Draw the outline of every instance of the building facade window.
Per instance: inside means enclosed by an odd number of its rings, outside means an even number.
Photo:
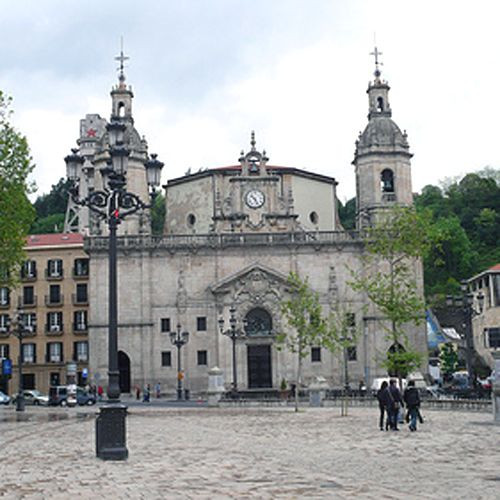
[[[357,359],[357,350],[356,346],[351,346],[347,348],[347,357],[348,361],[356,361]]]
[[[50,285],[49,288],[49,303],[52,304],[58,304],[62,302],[61,297],[61,286],[59,285]]]
[[[88,301],[88,288],[86,283],[82,283],[84,284],[77,284],[76,287],[76,302],[80,304],[89,302]]]
[[[197,331],[206,331],[207,329],[207,322],[206,317],[197,317]]]
[[[161,352],[161,366],[164,367],[171,367],[171,351],[165,351]]]
[[[487,337],[488,347],[491,349],[500,349],[500,328],[496,327],[492,327],[494,328],[489,328],[485,329],[486,337]]]
[[[170,332],[171,330],[171,325],[170,318],[161,318],[160,320],[161,332]]]
[[[35,279],[37,275],[36,265],[36,261],[32,260],[26,260],[23,264],[21,268],[21,278],[26,279]]]
[[[63,263],[62,259],[49,259],[47,265],[47,277],[52,278],[59,278],[63,277]]]
[[[20,315],[20,319],[23,326],[23,331],[31,333],[35,333],[36,331],[36,313],[24,313]]]
[[[9,328],[9,319],[10,319],[8,314],[0,314],[0,333],[4,333],[8,332]]]
[[[56,386],[60,385],[60,374],[57,372],[51,372],[50,375],[50,385],[52,386]]]
[[[74,360],[78,362],[87,362],[88,360],[88,342],[86,341],[79,341],[74,343]]]
[[[88,320],[87,322],[88,315],[87,311],[83,310],[81,311],[75,311],[74,314],[74,330],[77,331],[86,331],[88,327],[87,328]]]
[[[10,302],[10,292],[8,288],[6,287],[0,287],[0,306],[9,306]]]
[[[321,348],[319,347],[312,347],[311,350],[311,362],[321,362]]]
[[[197,364],[200,366],[204,366],[208,364],[207,353],[207,351],[205,350],[198,350],[197,353]]]
[[[78,258],[80,259],[75,259],[74,264],[74,276],[77,277],[85,277],[89,275],[89,259],[85,258]]]
[[[9,358],[10,350],[9,344],[0,344],[0,359],[4,358],[7,359]]]
[[[22,345],[22,362],[25,363],[36,363],[36,344],[32,343],[25,343],[23,344]]]
[[[63,313],[58,311],[59,312],[51,312],[47,313],[47,331],[52,332],[61,332],[63,329]]]
[[[63,344],[60,342],[51,342],[47,344],[46,361],[50,363],[59,363],[63,362]]]
[[[24,286],[23,289],[23,296],[22,294],[23,305],[35,305],[35,300],[34,287],[32,286]]]

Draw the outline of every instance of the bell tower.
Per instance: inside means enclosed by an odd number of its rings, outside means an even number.
[[[375,59],[375,65],[374,80],[369,83],[367,91],[369,104],[368,123],[363,132],[359,134],[356,145],[353,163],[355,167],[356,183],[357,229],[374,224],[379,216],[388,209],[396,205],[403,206],[412,205],[411,170],[410,160],[412,156],[409,150],[406,132],[402,132],[392,118],[392,112],[389,100],[389,92],[390,88],[387,81],[381,79],[379,56],[383,54],[376,47],[371,54]]]

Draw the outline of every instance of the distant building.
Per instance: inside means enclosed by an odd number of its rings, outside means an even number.
[[[474,345],[475,349],[492,370],[494,365],[493,351],[500,350],[500,263],[478,274],[467,281],[469,290],[475,293],[482,292],[485,298],[483,311],[473,319],[473,331]]]
[[[19,341],[9,330],[13,319],[20,313],[24,324],[22,357],[23,369],[23,385],[25,389],[37,389],[47,393],[49,386],[66,383],[67,366],[68,362],[76,362],[79,383],[84,383],[83,371],[88,368],[88,351],[89,259],[83,248],[83,235],[74,234],[45,234],[29,236],[25,248],[27,259],[21,269],[21,284],[16,290],[0,288],[0,358],[12,359],[13,371],[11,380],[4,377],[1,380],[2,390],[13,394],[18,388],[18,365]]]

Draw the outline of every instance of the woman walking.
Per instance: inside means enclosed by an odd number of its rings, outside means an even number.
[[[383,381],[380,388],[377,393],[377,397],[379,405],[380,414],[379,419],[379,427],[382,432],[384,429],[384,416],[387,412],[387,416],[385,424],[385,430],[387,431],[389,426],[389,422],[387,410],[387,389],[388,385],[387,381]]]

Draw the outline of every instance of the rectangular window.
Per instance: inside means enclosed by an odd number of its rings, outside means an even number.
[[[6,287],[0,287],[0,305],[3,306],[8,306],[10,303],[10,296],[9,289]]]
[[[36,386],[35,383],[35,374],[24,374],[23,372],[22,380],[22,384],[24,389],[27,390],[34,390]]]
[[[62,331],[63,319],[63,313],[61,312],[50,312],[48,313],[47,314],[47,327],[49,332],[58,332]]]
[[[76,299],[77,303],[87,303],[88,301],[87,284],[85,283],[83,284],[77,284],[76,287]]]
[[[22,359],[23,363],[36,363],[36,345],[32,343],[24,343],[22,346]]]
[[[20,319],[23,326],[24,331],[32,333],[36,332],[36,313],[24,313],[20,315]]]
[[[56,386],[60,385],[60,374],[57,372],[51,372],[50,375],[50,385],[52,386]]]
[[[347,357],[348,361],[356,361],[357,359],[357,350],[356,346],[351,346],[347,348]]]
[[[494,327],[495,328],[490,328],[486,329],[486,330],[488,337],[488,344],[490,349],[499,349],[500,347],[500,328]]]
[[[321,348],[319,347],[312,347],[311,350],[311,362],[321,362]]]
[[[51,304],[57,304],[61,302],[61,289],[60,285],[50,285],[49,290],[49,300]]]
[[[84,341],[79,341],[74,343],[74,360],[78,362],[87,362],[88,360],[88,342]]]
[[[9,315],[7,314],[0,314],[0,333],[6,333],[9,329]]]
[[[63,261],[60,259],[52,259],[48,261],[47,270],[47,276],[50,277],[55,278],[59,278],[63,276]]]
[[[346,323],[348,327],[353,328],[356,326],[355,314],[353,313],[346,313]]]
[[[161,332],[169,332],[171,331],[170,318],[161,318]]]
[[[197,317],[197,331],[206,331],[207,329],[207,324],[206,317]]]
[[[74,276],[79,277],[84,277],[89,275],[89,259],[87,258],[78,258],[80,259],[75,259],[74,264]]]
[[[165,351],[161,352],[161,366],[164,367],[170,367],[171,365],[171,352],[169,351]]]
[[[205,350],[200,350],[198,351],[197,352],[197,364],[200,365],[206,365],[208,364],[207,357],[207,351]]]
[[[23,289],[23,304],[26,305],[34,305],[35,301],[34,288],[33,286],[24,286]]]
[[[60,342],[51,342],[47,344],[47,357],[46,361],[52,363],[59,363],[63,361],[63,352],[62,348],[63,344]]]
[[[7,360],[10,356],[9,355],[9,344],[0,344],[0,359],[2,358],[6,358]]]
[[[23,264],[21,268],[21,278],[27,279],[31,279],[36,278],[36,261],[30,260],[26,260]]]
[[[87,329],[87,311],[75,311],[74,314],[74,330],[77,331],[86,331]]]

